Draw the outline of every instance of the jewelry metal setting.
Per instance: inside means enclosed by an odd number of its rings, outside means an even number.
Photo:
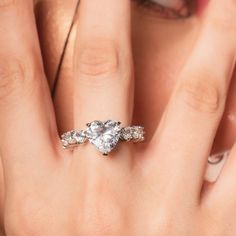
[[[208,157],[208,163],[212,165],[216,165],[220,163],[223,159],[227,158],[230,154],[231,150],[226,150],[226,151],[212,155]]]
[[[65,133],[61,137],[62,144],[64,148],[74,148],[78,146],[87,142],[88,141],[95,146],[97,150],[101,152],[104,155],[108,155],[117,145],[121,141],[131,141],[135,143],[144,141],[144,133],[145,135],[144,127],[140,126],[130,126],[122,128],[121,126],[121,122],[117,121],[108,120],[104,122],[97,120],[87,124],[87,130],[73,130]]]

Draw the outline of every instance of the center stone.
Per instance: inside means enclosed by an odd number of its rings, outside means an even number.
[[[120,136],[121,127],[120,126],[120,122],[118,122],[109,120],[105,122],[99,121],[94,121],[88,124],[87,123],[88,129],[86,130],[86,134],[90,142],[101,152],[105,155],[107,155],[111,150],[115,148],[119,140]]]

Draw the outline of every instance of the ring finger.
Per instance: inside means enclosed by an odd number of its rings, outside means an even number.
[[[83,128],[85,124],[94,120],[99,120],[104,121],[110,119],[122,122],[123,125],[129,125],[132,115],[133,86],[132,79],[132,68],[130,44],[130,4],[128,0],[115,1],[105,0],[99,0],[89,1],[83,0],[80,4],[78,29],[76,45],[75,66],[75,83],[74,106],[74,113],[75,117],[74,124],[75,128]]]

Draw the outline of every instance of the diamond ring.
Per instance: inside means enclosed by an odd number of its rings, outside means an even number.
[[[140,126],[130,126],[122,128],[121,123],[116,121],[108,120],[104,122],[97,120],[87,124],[87,130],[74,130],[64,133],[61,137],[62,144],[64,148],[74,148],[88,141],[94,145],[98,151],[99,151],[104,155],[108,155],[108,153],[112,151],[117,145],[119,141],[125,141],[140,142],[144,141],[144,133],[145,135],[144,127]]]

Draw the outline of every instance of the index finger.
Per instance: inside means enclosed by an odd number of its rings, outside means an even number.
[[[54,150],[55,144],[55,140],[58,140],[52,107],[47,83],[44,75],[37,35],[36,26],[34,19],[33,5],[33,1],[27,0],[8,1],[6,0],[0,3],[0,43],[1,47],[0,54],[0,141],[0,151],[3,162],[4,174],[7,186],[13,186],[8,184],[8,180],[13,180],[15,177],[19,183],[19,171],[23,176],[24,170],[36,170],[31,167],[36,165],[43,161],[48,160],[49,155],[44,155],[40,156],[41,151],[48,147],[53,147],[50,151]],[[28,171],[27,174],[32,174],[32,171]]]

